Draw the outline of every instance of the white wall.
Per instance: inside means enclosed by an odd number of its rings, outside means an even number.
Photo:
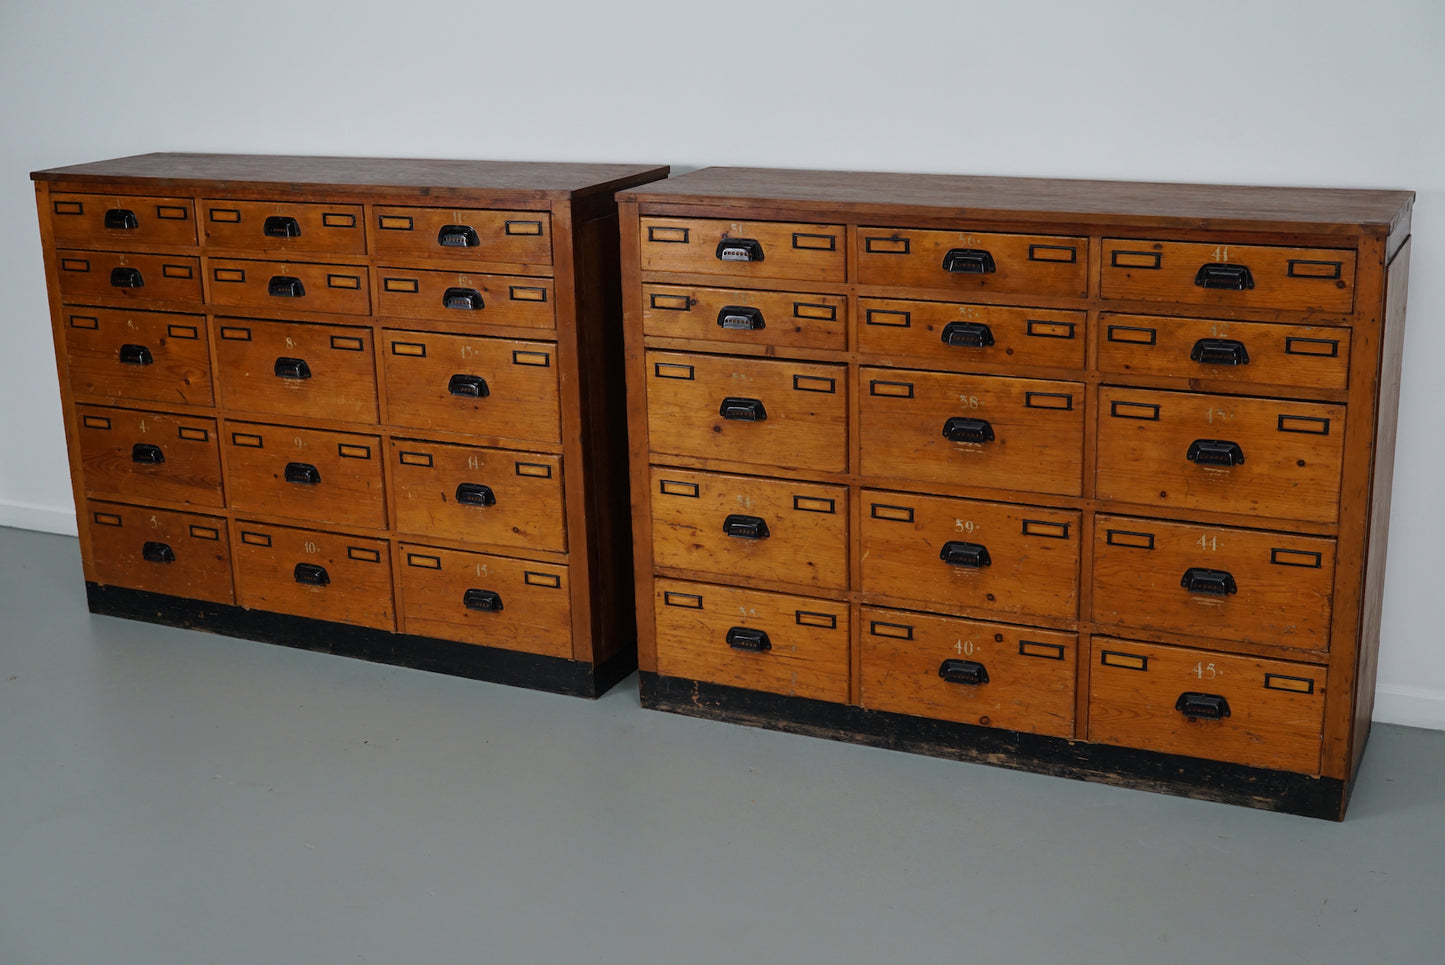
[[[74,532],[29,170],[155,150],[657,162],[685,169],[712,164],[1396,188],[1417,190],[1409,320],[1377,712],[1380,719],[1445,728],[1445,652],[1441,552],[1445,506],[1440,397],[1433,388],[1445,361],[1445,5],[1435,0],[1188,2],[957,0],[866,2],[602,2],[302,0],[207,3],[203,0],[0,0],[0,258],[4,351],[0,353],[0,523]]]

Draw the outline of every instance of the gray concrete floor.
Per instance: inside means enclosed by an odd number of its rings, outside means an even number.
[[[891,963],[1439,963],[1445,960],[1445,733],[1377,725],[1347,822],[1334,824],[641,711],[632,678],[595,703],[88,614],[74,539],[0,529],[0,964],[277,963]]]

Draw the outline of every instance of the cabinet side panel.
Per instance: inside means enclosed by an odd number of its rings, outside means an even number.
[[[631,648],[635,639],[629,494],[620,271],[618,256],[618,222],[613,210],[606,215],[573,226],[576,240],[575,269],[582,410],[586,434],[587,550],[593,585],[592,654],[580,657],[599,664],[621,650]]]
[[[1356,773],[1370,732],[1377,674],[1379,635],[1383,597],[1399,402],[1400,377],[1402,364],[1411,242],[1407,239],[1391,263],[1387,275],[1387,290],[1381,356],[1380,382],[1365,582],[1357,663],[1355,707],[1351,738],[1351,780]]]
[[[636,203],[619,203],[620,272],[622,283],[622,325],[624,333],[627,398],[628,457],[631,471],[634,591],[639,669],[656,672],[656,641],[654,617],[653,565],[651,525],[648,425],[646,398],[646,378],[640,273],[640,222]]]

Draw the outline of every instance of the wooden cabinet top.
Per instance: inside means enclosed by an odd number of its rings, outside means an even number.
[[[169,153],[153,153],[31,172],[31,179],[72,183],[94,182],[103,183],[139,178],[157,181],[156,191],[167,185],[246,183],[272,183],[288,188],[341,189],[352,193],[367,189],[397,193],[435,188],[521,194],[536,198],[564,199],[617,190],[667,174],[667,166],[501,161],[445,160]]]
[[[871,212],[938,217],[944,210],[952,216],[982,220],[1030,220],[1074,223],[1313,233],[1407,234],[1414,192],[1401,190],[1328,189],[1158,183],[747,168],[711,167],[623,191],[618,200],[663,204],[724,204],[746,202],[802,211],[849,212],[866,218]]]

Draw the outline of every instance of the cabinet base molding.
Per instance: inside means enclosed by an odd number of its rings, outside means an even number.
[[[95,583],[86,582],[88,606],[92,613],[218,634],[415,669],[572,696],[597,698],[629,675],[636,668],[635,653],[630,646],[598,664],[356,626]]]
[[[1341,820],[1352,788],[1341,780],[991,728],[866,709],[828,701],[782,695],[642,671],[639,675],[641,705],[650,709],[950,759],[1329,820]]]

